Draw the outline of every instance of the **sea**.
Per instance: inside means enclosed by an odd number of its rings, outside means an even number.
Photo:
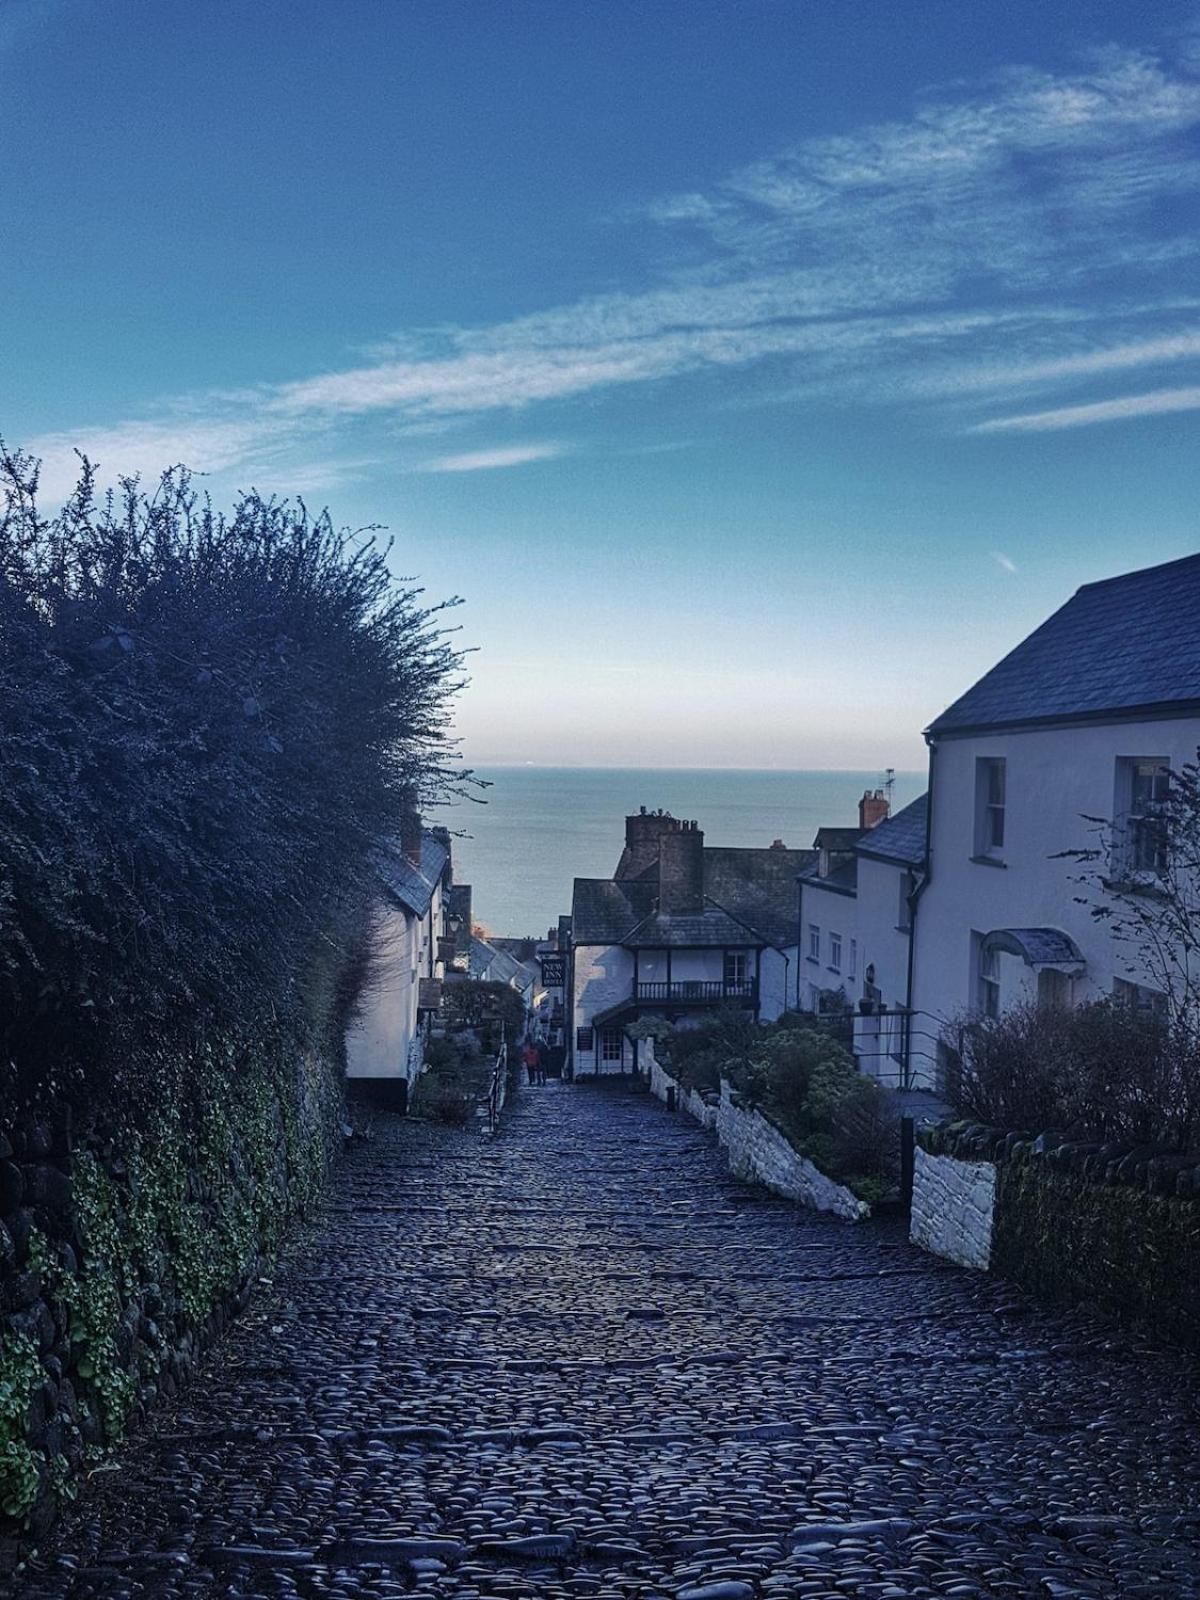
[[[779,839],[792,848],[810,847],[818,826],[854,826],[862,791],[882,786],[886,775],[877,771],[817,771],[512,767],[474,768],[486,785],[477,801],[462,800],[439,809],[429,820],[452,830],[455,881],[473,885],[473,919],[495,936],[542,937],[571,907],[573,878],[612,876],[624,843],[624,817],[644,806],[698,822],[709,845],[764,847]],[[924,772],[895,772],[892,810],[900,809],[924,791]]]

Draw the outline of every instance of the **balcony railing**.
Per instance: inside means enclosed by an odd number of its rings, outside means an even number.
[[[639,1002],[666,1004],[713,1004],[723,1002],[734,1002],[745,1005],[753,1005],[757,997],[757,983],[751,979],[735,981],[705,980],[684,980],[668,982],[639,982],[637,986],[637,998]]]

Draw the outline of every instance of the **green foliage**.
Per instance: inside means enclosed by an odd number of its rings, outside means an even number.
[[[0,449],[0,881],[0,1104],[65,1099],[86,1114],[105,1092],[130,1123],[153,1127],[160,1107],[188,1094],[182,1071],[210,1039],[243,1039],[279,1020],[297,1037],[324,1042],[343,963],[374,885],[373,849],[397,828],[404,804],[456,786],[444,764],[450,700],[461,670],[441,613],[392,579],[385,549],[295,505],[246,495],[224,516],[200,496],[182,468],[166,474],[151,496],[129,481],[116,498],[97,499],[90,465],[64,511],[48,519],[37,507],[35,462]]]
[[[731,1076],[756,1042],[758,1027],[733,1011],[726,1013],[718,1012],[705,1016],[696,1026],[677,1026],[656,1042],[655,1055],[666,1071],[683,1085],[701,1091],[718,1091],[722,1075]]]
[[[0,1513],[15,1520],[25,1517],[33,1505],[39,1490],[42,1460],[25,1442],[23,1435],[25,1418],[43,1375],[36,1343],[25,1334],[7,1340],[0,1354]]]
[[[458,1125],[467,1125],[490,1086],[494,1057],[491,1053],[485,1053],[470,1033],[430,1040],[426,1048],[424,1071],[416,1087],[416,1108],[442,1121]]]
[[[524,1003],[518,993],[506,984],[471,980],[455,980],[446,984],[443,991],[443,1013],[445,1025],[453,1034],[465,1029],[477,1031],[483,1050],[494,1055],[505,1039],[512,1048],[524,1030],[526,1020]]]
[[[853,1055],[827,1031],[814,1027],[806,1020],[792,1014],[767,1027],[718,1017],[698,1028],[678,1028],[655,1049],[674,1077],[697,1088],[716,1088],[725,1076],[745,1103],[758,1108],[775,1123],[796,1149],[827,1174],[852,1188],[858,1196],[874,1204],[895,1190],[899,1174],[899,1122],[889,1097],[874,1080],[859,1075]]]

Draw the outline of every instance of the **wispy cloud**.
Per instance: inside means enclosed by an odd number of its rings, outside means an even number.
[[[512,467],[559,458],[565,453],[565,447],[556,443],[534,443],[528,444],[477,450],[435,458],[422,464],[415,470],[426,473],[461,473]]]
[[[1053,431],[1102,423],[1149,417],[1200,409],[1200,385],[1120,397],[1113,399],[991,419],[974,425],[971,431],[978,433]]]
[[[235,394],[187,397],[147,417],[100,430],[68,430],[35,441],[57,483],[76,444],[117,467],[149,467],[179,455],[206,469],[246,472],[284,452],[302,461],[318,439],[322,458],[375,417],[403,431],[566,402],[607,390],[661,383],[705,372],[756,374],[757,391],[797,400],[909,405],[948,431],[1035,431],[1184,409],[1193,388],[1115,399],[1077,391],[1126,370],[1200,362],[1195,306],[1181,303],[1178,277],[1191,258],[1200,264],[1200,65],[1183,42],[1170,52],[1108,49],[1057,75],[1022,68],[919,100],[909,118],[803,142],[732,173],[705,191],[661,197],[625,221],[661,234],[660,258],[677,245],[676,267],[651,281],[488,326],[401,330],[342,368]],[[513,446],[508,453],[482,447],[413,464],[413,470],[467,472],[549,458],[519,452],[563,447]],[[1060,388],[1064,404],[1026,416],[978,416],[998,394]]]
[[[991,554],[994,561],[1006,572],[1010,574],[1015,574],[1018,570],[1017,564],[1005,553],[998,551],[993,551]]]

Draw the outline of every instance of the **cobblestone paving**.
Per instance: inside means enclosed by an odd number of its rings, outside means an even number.
[[[28,1600],[68,1596],[401,1596],[771,1597],[1200,1596],[1200,1384],[1195,1363],[1120,1340],[1098,1325],[1032,1309],[1002,1285],[912,1251],[894,1223],[850,1225],[800,1212],[730,1180],[703,1134],[642,1096],[553,1085],[523,1092],[499,1141],[393,1121],[348,1159],[327,1224],[292,1259],[273,1296],[243,1319],[178,1406],[87,1488],[62,1535],[21,1589]]]

